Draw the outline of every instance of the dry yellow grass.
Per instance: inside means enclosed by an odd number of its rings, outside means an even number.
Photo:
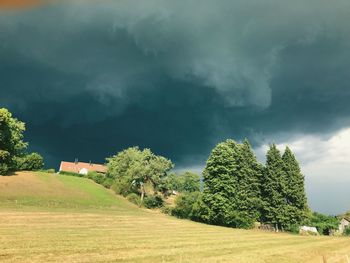
[[[326,237],[309,237],[286,234],[269,233],[252,230],[240,230],[201,224],[185,220],[181,220],[152,211],[138,209],[136,206],[129,205],[124,199],[115,196],[116,202],[102,208],[90,206],[100,202],[83,203],[79,208],[40,206],[27,206],[14,203],[10,207],[8,199],[5,206],[1,206],[4,195],[0,193],[0,262],[184,262],[235,262],[239,263],[258,262],[322,262],[322,256],[326,257],[328,263],[346,262],[346,255],[350,256],[350,239],[346,238]],[[37,180],[55,183],[55,175],[36,175],[31,179],[33,184]],[[7,187],[15,192],[15,184],[11,183],[11,178],[7,178]],[[85,185],[82,190],[77,186],[78,197],[83,195]],[[95,187],[99,187],[91,182],[83,181],[82,185],[89,184]],[[50,194],[56,198],[55,190]],[[4,178],[0,178],[0,191],[2,182]],[[65,189],[59,189],[62,195]],[[108,196],[113,194],[106,191]],[[75,195],[68,190],[71,196]],[[74,178],[79,182],[80,178]]]

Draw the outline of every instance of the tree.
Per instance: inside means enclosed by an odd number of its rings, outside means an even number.
[[[304,177],[300,169],[298,162],[289,147],[286,147],[285,151],[282,157],[284,164],[284,169],[286,177],[284,192],[286,203],[286,209],[289,220],[290,225],[294,224],[299,225],[307,216],[308,207],[307,204],[307,199],[305,191],[304,182]]]
[[[14,157],[21,155],[27,146],[27,143],[23,142],[23,133],[25,130],[25,125],[23,122],[19,121],[15,118],[13,118],[11,113],[7,109],[1,108],[0,111],[0,175],[6,174],[9,170],[14,168]]]
[[[248,140],[246,138],[243,143],[239,145],[238,165],[237,174],[236,172],[237,180],[236,192],[237,198],[237,202],[236,206],[239,211],[253,222],[259,221],[262,207],[261,196],[261,185],[260,185],[262,174],[263,167],[257,160],[255,155],[250,145]]]
[[[186,172],[178,177],[180,177],[180,186],[178,190],[178,191],[183,192],[196,192],[200,191],[200,176],[197,174],[189,172]]]
[[[172,162],[164,157],[155,155],[150,149],[145,149],[141,151],[138,147],[133,147],[125,150],[110,158],[107,158],[107,165],[108,169],[107,176],[115,179],[117,183],[121,182],[127,185],[131,189],[136,186],[141,196],[141,206],[146,193],[145,183],[146,185],[148,183],[152,185],[154,192],[159,191],[159,187],[163,179],[167,174],[167,172],[173,168]]]
[[[218,144],[212,151],[207,161],[203,174],[204,189],[203,191],[202,202],[200,206],[205,213],[200,212],[203,221],[213,224],[219,225],[236,226],[235,220],[237,216],[235,204],[236,196],[236,191],[235,187],[237,183],[237,178],[232,175],[236,173],[238,167],[237,160],[239,150],[236,142],[232,140],[228,140]]]
[[[275,225],[277,232],[279,228],[283,227],[288,220],[285,213],[285,201],[284,197],[285,185],[286,177],[284,169],[284,163],[282,159],[281,155],[275,144],[271,144],[269,149],[267,153],[266,162],[266,166],[263,173],[262,190],[262,196],[264,208],[263,209],[263,219],[264,221]]]
[[[180,192],[193,192],[200,191],[200,176],[194,173],[189,172],[185,172],[185,173],[178,175],[176,173],[172,173],[165,177],[160,187],[162,192],[164,193],[169,190],[174,190]]]
[[[255,221],[259,220],[262,203],[260,196],[260,187],[262,167],[258,162],[247,139],[242,144],[238,144],[232,140],[228,140],[217,145],[212,152],[207,162],[207,165],[204,171],[204,187],[202,203],[198,203],[194,210],[196,214],[199,206],[209,213],[206,214],[199,211],[203,221],[215,224],[246,228],[252,227]]]

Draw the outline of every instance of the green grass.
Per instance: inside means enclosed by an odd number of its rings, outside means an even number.
[[[89,179],[63,175],[51,174],[36,172],[35,174],[31,173],[18,173],[18,175],[1,178],[3,182],[0,185],[0,207],[10,207],[15,208],[30,207],[61,208],[66,208],[89,209],[93,208],[128,209],[132,206],[121,197],[116,195],[111,191],[106,189],[102,186],[95,183]]]
[[[167,216],[155,211],[141,209],[102,187],[87,179],[43,173],[22,173],[12,177],[0,177],[0,262],[145,262],[235,262],[239,263],[258,262],[272,263],[295,262],[322,262],[324,256],[328,263],[337,262],[345,262],[346,255],[350,255],[350,238],[314,237],[307,237],[295,235],[270,233],[253,230],[242,230],[206,225]]]

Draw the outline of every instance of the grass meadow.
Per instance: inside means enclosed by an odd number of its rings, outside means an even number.
[[[262,232],[257,230],[243,230],[207,225],[178,219],[154,211],[138,208],[121,197],[87,179],[53,174],[23,172],[7,177],[0,177],[0,262],[184,262],[235,262],[239,263],[256,262],[280,263],[287,262],[339,262],[347,262],[347,257],[350,257],[350,239],[341,237],[303,236],[281,233]]]

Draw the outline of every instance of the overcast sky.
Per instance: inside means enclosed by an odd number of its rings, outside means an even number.
[[[313,209],[328,213],[340,213],[350,209],[350,147],[350,29],[348,22],[350,15],[350,2],[345,0],[323,1],[318,0],[302,1],[258,0],[254,1],[210,0],[180,0],[174,1],[152,0],[127,0],[95,2],[86,0],[77,0],[16,10],[0,10],[0,106],[7,108],[27,124],[26,140],[31,143],[31,149],[41,152],[46,158],[47,166],[57,168],[61,160],[75,160],[103,162],[104,158],[130,146],[150,147],[155,153],[171,158],[179,169],[202,169],[211,149],[219,142],[229,137],[239,141],[246,137],[251,141],[262,163],[268,143],[275,142],[282,149],[287,143],[299,159],[306,178],[309,203]]]

